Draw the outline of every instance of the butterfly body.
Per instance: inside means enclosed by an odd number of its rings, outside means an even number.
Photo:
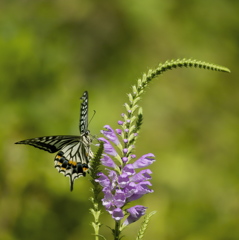
[[[74,180],[82,176],[85,176],[89,168],[89,162],[92,157],[93,159],[93,153],[91,150],[90,145],[92,141],[89,134],[88,125],[88,94],[86,90],[82,97],[83,101],[81,105],[81,110],[79,128],[80,132],[80,136],[70,135],[65,135],[47,136],[29,139],[16,142],[16,144],[23,144],[30,145],[45,151],[52,153],[58,152],[54,159],[55,167],[59,172],[70,178],[70,190],[73,191]]]

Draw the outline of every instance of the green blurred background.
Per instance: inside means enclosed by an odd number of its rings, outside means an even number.
[[[149,207],[148,211],[157,210],[150,223],[145,239],[184,240],[239,240],[239,115],[238,100],[239,22],[239,1],[231,0],[207,0],[197,1],[181,0],[117,1],[41,0],[10,0],[0,2],[0,96],[1,102],[0,197],[0,240],[56,239],[61,240],[93,239],[89,211],[90,203],[89,178],[76,180],[74,192],[70,192],[68,179],[54,169],[54,155],[26,146],[14,145],[15,142],[23,139],[47,135],[66,134],[78,134],[79,98],[85,89],[89,91],[90,99],[90,117],[96,109],[96,114],[89,126],[93,135],[100,135],[99,131],[106,124],[116,127],[130,88],[143,73],[168,59],[193,58],[226,66],[232,70],[231,74],[195,69],[179,69],[165,73],[152,83],[143,97],[144,121],[136,149],[137,156],[151,152],[156,155],[157,160],[152,167],[154,193],[146,196],[136,202]],[[106,225],[113,226],[111,218],[105,213],[101,219],[105,224],[100,232],[112,240],[109,230]],[[135,223],[125,231],[126,239],[134,239],[140,223]]]

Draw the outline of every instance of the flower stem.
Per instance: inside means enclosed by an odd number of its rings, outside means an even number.
[[[114,240],[120,240],[121,229],[120,231],[120,229],[121,221],[115,221],[115,229],[113,230],[114,234]]]

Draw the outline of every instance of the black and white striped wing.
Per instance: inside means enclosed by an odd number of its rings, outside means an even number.
[[[79,129],[81,134],[83,134],[87,132],[88,130],[88,93],[86,90],[83,94],[83,96],[81,98],[83,101],[81,105],[80,118]]]
[[[50,153],[54,153],[62,149],[62,148],[75,142],[79,142],[80,141],[80,137],[79,136],[63,135],[59,135],[57,136],[47,136],[29,139],[16,142],[16,144],[21,144],[30,145],[45,151],[47,151]]]

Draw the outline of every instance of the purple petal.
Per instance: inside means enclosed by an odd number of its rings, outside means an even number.
[[[113,200],[114,198],[111,192],[106,190],[106,188],[103,189],[104,194],[104,198],[102,200],[102,204],[108,211],[112,208],[113,204]]]
[[[145,215],[146,210],[147,208],[141,205],[137,205],[128,209],[125,210],[130,214],[126,220],[125,219],[124,225],[127,225],[132,223],[138,220],[141,216]]]
[[[152,158],[156,157],[151,153],[148,154],[146,154],[141,157],[132,164],[134,168],[141,168],[146,167],[153,163],[156,160]]]
[[[118,176],[116,172],[112,170],[109,170],[109,177],[111,181],[111,185],[112,189],[115,188],[116,185],[118,180]]]
[[[109,141],[104,138],[98,138],[99,141],[103,141],[104,143],[104,151],[105,153],[113,156],[117,156],[118,154],[114,148],[110,143]]]
[[[130,180],[131,181],[138,183],[144,181],[150,180],[152,177],[149,175],[153,173],[150,171],[152,170],[146,169],[144,170],[143,170],[131,177]]]
[[[117,129],[115,130],[118,135],[121,135],[122,131],[121,129]]]
[[[117,189],[119,190],[116,190],[114,198],[114,205],[119,208],[120,207],[121,207],[125,204],[126,198],[125,194],[121,189]]]
[[[135,194],[137,185],[135,183],[131,182],[126,186],[125,186],[124,190],[126,198],[128,198]]]
[[[145,194],[153,192],[153,190],[148,188],[148,186],[149,186],[153,185],[148,181],[143,181],[145,182],[141,182],[137,184],[136,183],[137,193],[138,194]]]
[[[105,154],[103,154],[103,158],[101,158],[101,161],[102,165],[106,166],[107,167],[115,168],[116,166],[115,162],[107,155]]]
[[[127,198],[127,202],[131,202],[141,198],[144,194],[140,194],[134,193],[131,197]]]
[[[148,184],[149,186],[153,185],[148,181],[144,181],[146,182],[141,182],[137,184],[136,183],[135,190],[134,194],[130,196],[127,200],[128,202],[136,200],[140,198],[144,195],[148,193],[152,193],[153,191],[153,190],[148,188]]]
[[[112,218],[116,220],[117,221],[121,220],[124,216],[122,209],[118,208],[117,208],[113,210],[112,213]]]
[[[101,133],[104,134],[105,138],[106,137],[115,144],[118,145],[120,143],[117,136],[114,131],[109,125],[105,125],[104,128],[107,130],[101,130]]]
[[[129,182],[129,179],[128,174],[124,173],[122,173],[118,178],[118,183],[120,187],[120,188],[124,188]]]
[[[125,123],[122,121],[118,121],[119,126],[120,125],[123,125]]]
[[[122,172],[127,174],[129,176],[130,175],[134,175],[135,173],[135,171],[132,164],[129,164],[125,165],[125,166],[122,171]]]
[[[112,184],[111,183],[108,177],[104,174],[100,172],[97,174],[99,177],[100,178],[95,179],[95,182],[97,182],[103,187],[108,187]]]

